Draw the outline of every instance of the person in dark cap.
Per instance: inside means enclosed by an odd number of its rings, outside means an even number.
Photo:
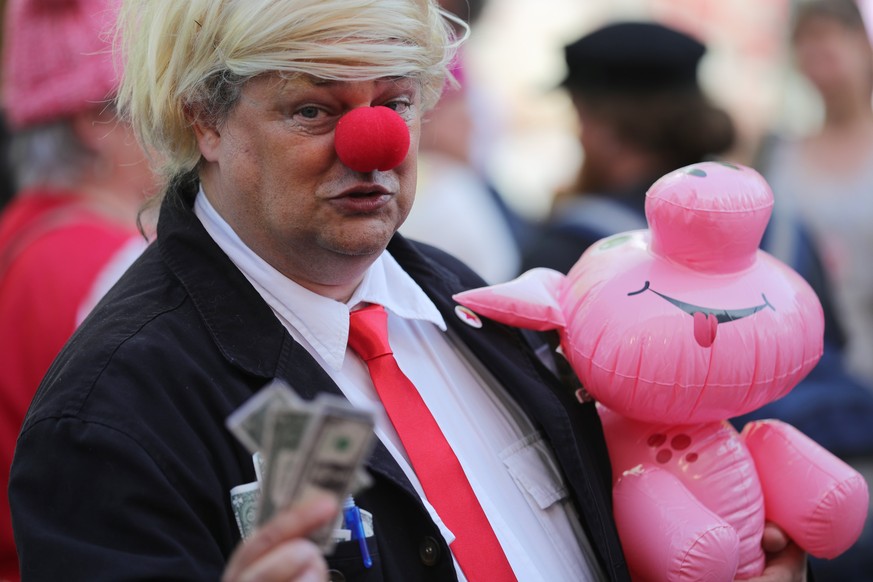
[[[674,88],[697,89],[697,66],[706,51],[706,47],[699,41],[681,32],[656,23],[646,22],[619,22],[602,27],[566,46],[564,52],[568,73],[562,84],[573,92],[588,93],[600,91],[612,94],[623,92],[642,91],[654,92]]]
[[[734,144],[735,130],[730,115],[710,102],[698,82],[698,66],[707,48],[693,37],[656,22],[614,22],[583,36],[564,48],[568,73],[561,86],[569,92],[581,125],[581,145],[584,157],[577,178],[569,190],[556,195],[550,216],[524,254],[522,271],[537,267],[549,267],[566,273],[586,248],[601,238],[622,231],[646,227],[644,212],[645,191],[660,176],[679,167],[712,158],[727,151]]]

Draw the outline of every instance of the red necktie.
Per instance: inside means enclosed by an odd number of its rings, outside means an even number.
[[[515,577],[503,551],[477,499],[457,458],[415,387],[399,368],[388,343],[387,314],[381,305],[371,305],[350,313],[349,346],[366,362],[375,387],[391,421],[400,438],[428,500],[434,507],[443,521],[456,537],[451,545],[452,551],[466,577],[470,582],[515,581]]]

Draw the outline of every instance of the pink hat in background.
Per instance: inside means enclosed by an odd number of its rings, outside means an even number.
[[[120,70],[114,62],[111,52],[112,27],[117,15],[118,2],[114,0],[8,0],[5,20],[2,68],[3,78],[3,106],[8,124],[15,129],[53,121],[107,102],[117,88]]]

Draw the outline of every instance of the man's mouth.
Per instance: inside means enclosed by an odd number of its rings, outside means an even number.
[[[361,183],[356,186],[348,188],[337,195],[336,198],[363,198],[376,197],[390,194],[390,191],[384,186],[374,183]]]
[[[364,192],[354,192],[344,195],[351,198],[363,198],[377,196],[382,194],[380,192],[372,191],[368,191]]]
[[[392,198],[392,194],[387,189],[377,186],[371,185],[368,187],[363,187],[350,189],[346,190],[332,198],[332,203],[345,212],[354,214],[369,213],[383,208]]]

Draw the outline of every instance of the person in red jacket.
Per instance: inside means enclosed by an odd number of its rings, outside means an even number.
[[[146,238],[137,230],[137,216],[146,194],[156,188],[151,170],[128,125],[119,122],[109,100],[117,85],[117,74],[103,30],[113,19],[114,0],[77,0],[60,4],[43,0],[9,0],[6,7],[3,54],[3,108],[11,134],[12,167],[16,177],[16,192],[0,216],[0,488],[0,580],[18,579],[18,562],[13,541],[6,490],[13,452],[21,423],[40,381],[61,348],[93,306],[146,245]]]

